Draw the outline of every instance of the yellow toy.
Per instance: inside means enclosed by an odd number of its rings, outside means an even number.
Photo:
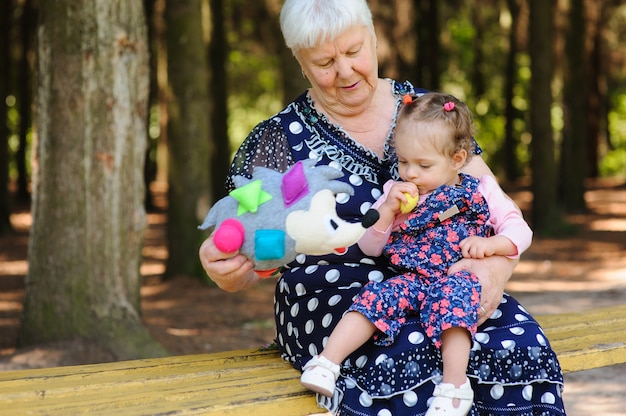
[[[401,203],[400,207],[401,213],[406,214],[412,212],[417,205],[419,200],[419,194],[415,196],[412,196],[412,195],[408,193],[404,193],[405,198],[406,196],[407,202],[405,203]]]

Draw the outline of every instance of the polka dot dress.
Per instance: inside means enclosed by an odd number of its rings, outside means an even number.
[[[470,357],[468,373],[476,395],[470,415],[565,415],[562,399],[562,376],[558,361],[539,325],[512,297],[505,295],[499,307],[490,320],[478,328]],[[258,125],[251,133],[235,156],[227,184],[232,185],[232,176],[239,174],[249,175],[254,166],[266,166],[283,171],[297,160],[312,158],[341,170],[346,174],[341,179],[351,184],[355,190],[354,196],[338,195],[337,210],[342,219],[357,221],[382,193],[382,185],[389,179],[398,178],[393,149],[389,144],[395,124],[391,126],[383,159],[348,138],[344,131],[328,121],[325,116],[316,111],[308,94],[304,94],[280,113]],[[387,258],[368,258],[355,245],[342,255],[320,257],[300,255],[287,269],[276,285],[275,296],[276,342],[284,358],[300,369],[313,356],[323,350],[331,331],[367,282],[380,282],[398,274],[390,269]],[[440,381],[442,372],[439,352],[424,332],[417,316],[409,316],[391,346],[379,346],[370,340],[342,363],[342,372],[333,398],[317,397],[320,405],[340,415],[410,416],[425,415],[436,382]],[[403,94],[424,92],[415,89],[408,83],[391,82],[397,99],[396,116]]]

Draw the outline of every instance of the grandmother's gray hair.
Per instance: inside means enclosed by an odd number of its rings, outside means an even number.
[[[281,28],[287,47],[291,49],[294,55],[301,49],[315,47],[326,41],[331,41],[347,29],[354,26],[365,26],[374,33],[374,29],[371,11],[366,0],[286,0],[281,10],[280,17]]]

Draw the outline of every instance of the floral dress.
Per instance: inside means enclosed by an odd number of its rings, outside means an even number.
[[[369,282],[349,310],[358,312],[372,322],[379,331],[373,338],[378,345],[386,346],[391,345],[409,315],[419,313],[424,331],[437,348],[441,347],[441,334],[443,330],[455,327],[466,328],[473,338],[476,332],[480,299],[480,282],[476,275],[464,270],[448,276],[448,268],[463,258],[459,242],[470,236],[490,236],[493,228],[488,224],[490,213],[487,201],[478,190],[479,180],[472,176],[460,174],[461,183],[456,186],[443,185],[428,196],[390,236],[384,252],[394,267],[404,273],[380,282]]]
[[[382,193],[383,184],[390,179],[398,179],[396,159],[391,139],[395,126],[395,117],[385,144],[384,159],[350,139],[346,132],[317,112],[309,95],[305,92],[281,112],[257,125],[236,153],[226,185],[232,189],[232,176],[241,174],[249,176],[254,166],[263,166],[283,171],[298,160],[312,158],[340,169],[346,174],[341,179],[354,187],[354,195],[339,195],[337,199],[337,213],[346,220],[358,221]],[[467,372],[476,396],[470,415],[565,415],[561,392],[563,383],[559,362],[540,326],[515,299],[505,294],[499,307],[489,320],[477,329]],[[355,244],[342,255],[314,256],[301,255],[288,266],[276,283],[275,298],[276,343],[284,359],[299,370],[312,357],[322,350],[332,330],[364,286],[370,282],[380,282],[398,274],[384,256],[374,258],[364,255]],[[410,416],[424,415],[435,385],[441,379],[442,369],[440,352],[426,335],[417,315],[409,316],[391,345],[379,346],[372,340],[350,355],[342,364],[342,372],[333,398],[318,396],[318,405],[341,415]],[[396,117],[405,93],[424,93],[407,82],[401,83],[390,80],[396,99]]]

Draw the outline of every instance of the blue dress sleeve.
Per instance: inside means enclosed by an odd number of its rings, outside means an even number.
[[[289,167],[295,163],[287,136],[280,123],[274,119],[269,119],[259,123],[242,143],[236,152],[226,179],[225,187],[229,191],[234,189],[233,177],[240,175],[250,178],[254,167],[259,166],[268,168],[282,172],[286,171]]]

